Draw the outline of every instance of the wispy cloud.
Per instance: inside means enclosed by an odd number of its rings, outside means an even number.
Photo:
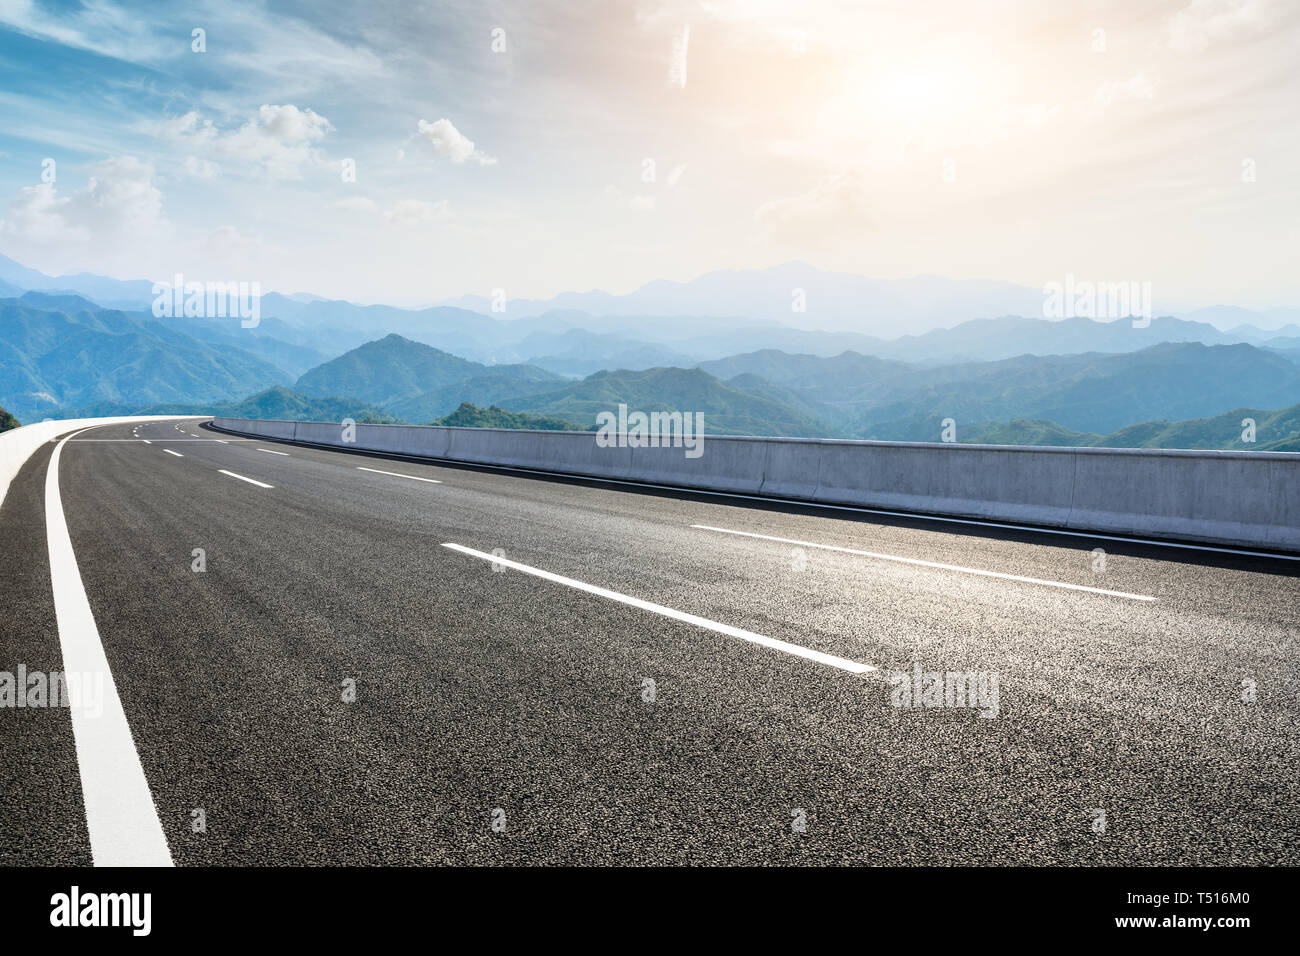
[[[15,238],[41,243],[62,242],[109,244],[138,232],[154,236],[169,227],[162,215],[163,194],[153,183],[155,173],[152,165],[131,156],[119,156],[91,165],[86,187],[64,194],[53,184],[41,184],[20,189],[6,218],[0,222],[0,232]]]
[[[1195,54],[1203,52],[1215,43],[1259,30],[1269,25],[1280,10],[1276,0],[1194,0],[1177,12],[1170,20],[1168,26],[1168,43],[1172,50],[1183,54]]]
[[[416,226],[433,224],[447,220],[450,216],[448,202],[444,200],[433,202],[404,198],[384,213],[386,221],[394,226]]]
[[[1139,74],[1122,81],[1108,81],[1097,88],[1087,112],[1090,117],[1101,117],[1113,104],[1129,101],[1149,101],[1155,97],[1157,81],[1146,74]]]
[[[333,128],[329,120],[311,110],[288,105],[262,105],[255,114],[236,129],[222,131],[210,120],[204,119],[195,111],[152,124],[152,129],[161,137],[181,144],[188,149],[211,151],[215,155],[252,164],[276,178],[300,178],[304,164],[319,164],[325,161],[315,145]]]
[[[463,164],[471,161],[481,166],[492,165],[498,162],[495,158],[475,148],[474,143],[461,133],[449,119],[442,118],[431,123],[423,119],[418,120],[417,135],[430,143],[436,156],[447,159],[454,164]]]
[[[808,192],[766,202],[755,211],[754,218],[762,236],[787,245],[823,248],[860,234],[872,224],[868,191],[865,177],[860,171],[851,170],[826,177]]]

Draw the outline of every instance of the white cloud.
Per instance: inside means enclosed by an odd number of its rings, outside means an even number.
[[[151,33],[145,18],[113,4],[98,2],[88,2],[71,9],[47,12],[30,0],[0,0],[0,22],[18,32],[44,40],[120,59],[156,60],[168,55],[167,45]]]
[[[80,242],[101,241],[110,242],[119,238],[155,234],[169,227],[162,215],[162,193],[153,185],[154,167],[131,156],[119,156],[90,165],[86,187],[65,196],[61,195],[53,184],[21,188],[11,205],[10,215],[0,223],[0,233],[37,242],[75,241]]]
[[[271,17],[259,0],[201,0],[187,5],[189,20],[181,33],[165,18],[146,16],[129,5],[105,0],[86,0],[78,4],[63,4],[49,11],[31,0],[0,0],[0,24],[32,37],[155,69],[157,64],[200,55],[192,52],[189,33],[191,24],[209,29],[209,57],[216,37],[239,37],[239,43],[226,46],[220,54],[236,81],[252,79],[254,87],[263,87],[265,78],[273,78],[282,88],[289,83],[305,89],[315,82],[336,78],[355,82],[358,77],[380,76],[384,71],[382,58],[365,45],[349,45],[303,19],[281,12]]]
[[[427,225],[447,220],[450,216],[448,202],[444,200],[433,202],[411,199],[406,199],[398,202],[385,213],[385,218],[391,225],[404,226]]]
[[[1259,29],[1267,23],[1276,6],[1267,0],[1194,0],[1173,16],[1168,23],[1169,45],[1176,52],[1190,54],[1200,53],[1215,43],[1241,33]]]
[[[59,196],[53,184],[42,184],[22,188],[11,204],[8,217],[0,222],[0,231],[7,235],[38,242],[83,241],[90,237],[86,229],[74,227],[66,218],[71,199]]]
[[[211,179],[219,174],[221,167],[209,160],[189,155],[185,160],[183,165],[186,173],[194,178],[201,179]]]
[[[261,252],[264,246],[262,240],[240,234],[236,227],[228,225],[217,228],[199,243],[199,250],[205,258],[220,264],[226,264],[246,262]]]
[[[845,238],[860,234],[871,222],[865,177],[859,170],[825,177],[806,194],[770,201],[757,208],[754,219],[763,236],[785,244],[810,248],[825,248]]]
[[[1101,116],[1112,104],[1128,101],[1148,101],[1154,98],[1157,81],[1145,74],[1138,74],[1124,81],[1110,81],[1103,84],[1095,91],[1093,99],[1087,114],[1093,117]]]
[[[236,130],[223,131],[194,111],[153,124],[149,128],[160,137],[230,159],[255,163],[274,178],[301,179],[303,165],[325,163],[316,145],[333,127],[329,120],[309,108],[301,109],[292,104],[278,105],[265,104]]]
[[[461,164],[472,160],[481,166],[495,164],[498,160],[474,148],[474,143],[466,137],[447,118],[442,118],[432,123],[421,118],[418,123],[417,135],[429,141],[437,155],[448,159],[454,164]]]

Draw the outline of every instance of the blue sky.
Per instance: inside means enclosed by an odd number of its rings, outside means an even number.
[[[593,286],[620,293],[656,278],[687,279],[714,269],[760,267],[793,260],[885,278],[928,273],[1039,284],[1064,278],[1152,281],[1157,300],[1259,307],[1300,304],[1294,259],[1300,210],[1300,84],[1292,70],[1300,9],[1281,0],[1162,0],[1065,4],[739,0],[538,0],[528,3],[40,3],[0,0],[0,252],[48,272],[93,271],[128,278],[192,277],[261,281],[264,287],[373,301],[420,303],[468,293],[539,297]],[[204,29],[206,52],[193,52],[192,30]],[[54,182],[42,181],[44,159],[54,159]],[[356,182],[344,181],[345,160],[355,161]]]

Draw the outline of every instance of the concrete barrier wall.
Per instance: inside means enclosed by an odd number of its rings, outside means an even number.
[[[367,451],[798,500],[1100,532],[1300,552],[1300,454],[1286,453],[1104,449],[725,437],[705,437],[701,456],[689,459],[682,448],[601,448],[593,433],[452,428],[429,426],[356,425],[353,442],[345,442],[341,424],[215,419],[216,426],[237,433]]]

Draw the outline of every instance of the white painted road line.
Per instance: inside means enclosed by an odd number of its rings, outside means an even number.
[[[366,467],[358,466],[358,470],[381,474],[390,476],[431,483],[442,483],[440,480],[432,479],[380,470]]]
[[[259,448],[255,450],[267,453],[284,456],[288,456],[288,453],[273,450],[264,448]]]
[[[66,439],[53,450],[47,470],[45,500],[50,576],[65,674],[78,676],[100,692],[102,711],[97,714],[84,706],[72,706],[70,711],[93,863],[97,866],[173,866],[173,862],[86,595],[62,509],[58,478],[60,455]]]
[[[443,543],[443,547],[550,581],[634,607],[688,623],[729,636],[784,652],[791,655],[815,661],[853,673],[864,673],[876,670],[873,666],[860,663],[717,622],[602,588],[453,543]]]
[[[249,483],[265,489],[271,489],[273,486],[220,468],[220,473]]]
[[[151,444],[151,441],[150,441],[146,439],[141,439],[142,442],[146,444]]]
[[[1029,577],[952,565],[843,547],[703,525],[691,525],[692,528],[812,548],[839,552],[902,563],[1039,585],[1086,592],[1140,601],[1156,601],[1155,597]]]
[[[173,455],[177,457],[184,457],[182,454],[169,449],[162,449],[167,453]]]

